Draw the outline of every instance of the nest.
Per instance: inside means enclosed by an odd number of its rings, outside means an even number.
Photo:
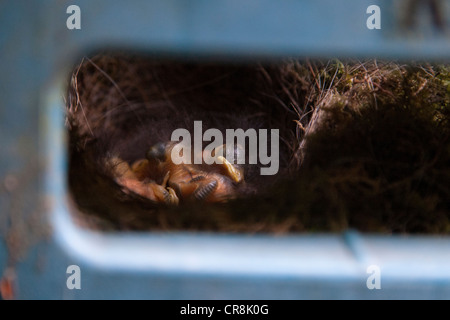
[[[265,232],[332,231],[354,228],[364,231],[391,232],[449,232],[450,173],[447,165],[450,159],[449,136],[449,71],[445,66],[401,66],[393,63],[361,62],[314,62],[294,60],[246,64],[159,60],[137,55],[103,54],[84,59],[74,70],[69,86],[66,124],[69,132],[69,184],[74,206],[74,214],[80,224],[92,228],[111,230],[202,230],[236,232]],[[238,197],[225,203],[208,205],[198,202],[175,206],[165,206],[124,190],[117,182],[107,160],[117,157],[130,164],[144,157],[146,151],[156,143],[169,140],[174,129],[185,128],[192,132],[195,120],[201,120],[204,128],[216,128],[223,132],[228,128],[279,129],[280,167],[275,176],[261,176],[259,165],[245,165],[245,184],[236,186]]]

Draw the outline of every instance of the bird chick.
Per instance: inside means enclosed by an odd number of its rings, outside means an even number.
[[[218,162],[210,165],[176,164],[172,161],[171,153],[175,143],[169,143],[159,143],[152,146],[146,154],[146,158],[135,161],[131,166],[126,162],[116,157],[110,160],[116,182],[121,186],[126,193],[134,193],[155,202],[176,205],[181,201],[200,201],[213,203],[218,202],[225,202],[236,197],[236,186],[244,181],[243,167],[231,164],[224,156],[217,157]],[[164,177],[162,181],[158,181],[159,177]],[[216,149],[222,148],[226,149],[225,145]]]

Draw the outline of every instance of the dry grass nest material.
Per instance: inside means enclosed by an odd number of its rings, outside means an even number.
[[[76,220],[86,227],[108,230],[203,230],[233,232],[271,232],[340,231],[349,228],[373,232],[450,233],[450,71],[449,66],[411,63],[405,65],[391,62],[331,60],[327,62],[290,60],[247,64],[157,60],[135,55],[103,54],[84,59],[74,70],[68,87],[67,126],[69,133],[69,182]],[[197,203],[174,207],[158,205],[136,195],[125,193],[115,182],[110,168],[105,165],[105,158],[117,156],[130,163],[142,157],[152,144],[170,139],[171,132],[178,127],[192,130],[193,120],[202,120],[204,128],[275,128],[280,129],[280,172],[275,176],[260,176],[258,166],[246,166],[246,184],[238,189],[240,197],[225,204],[208,205]]]

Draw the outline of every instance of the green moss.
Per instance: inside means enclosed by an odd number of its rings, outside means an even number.
[[[326,212],[331,219],[340,221],[342,216],[347,219],[346,223],[334,223],[334,225],[349,226],[369,231],[428,232],[448,232],[450,212],[450,195],[449,110],[448,103],[449,97],[441,80],[427,75],[425,71],[417,67],[410,67],[403,72],[392,73],[383,89],[389,88],[392,95],[377,96],[377,103],[370,102],[351,109],[342,108],[340,103],[328,106],[326,120],[322,122],[327,124],[308,137],[308,148],[305,162],[298,179],[306,179],[311,183],[323,181],[317,192],[322,201],[319,211]]]

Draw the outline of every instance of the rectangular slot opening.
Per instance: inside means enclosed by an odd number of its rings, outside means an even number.
[[[306,60],[210,61],[154,58],[142,54],[110,52],[86,57],[74,68],[68,90],[66,128],[68,132],[68,184],[75,216],[82,226],[97,230],[156,231],[207,231],[233,233],[265,233],[286,234],[306,232],[341,232],[350,229],[388,234],[421,233],[444,234],[448,232],[448,150],[449,98],[448,94],[449,68],[446,64],[409,63],[369,60]],[[188,143],[175,152],[181,142]],[[226,159],[217,162],[219,153]]]

